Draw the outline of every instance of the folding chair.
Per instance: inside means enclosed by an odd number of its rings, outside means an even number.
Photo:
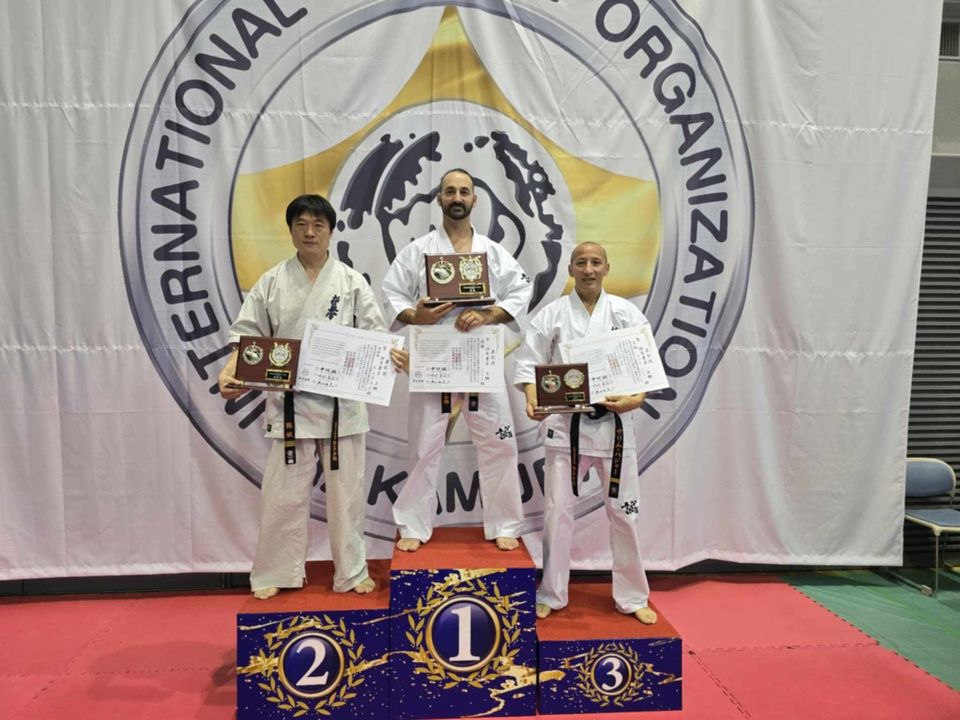
[[[926,595],[935,596],[938,590],[941,565],[940,554],[941,536],[952,533],[960,533],[960,510],[952,507],[956,489],[956,477],[952,467],[942,460],[930,458],[908,458],[906,468],[906,498],[926,498],[945,495],[949,496],[949,507],[920,508],[916,509],[907,508],[905,512],[905,520],[928,528],[933,532],[935,543],[935,567],[934,586],[932,590],[928,586],[910,582],[917,587]]]

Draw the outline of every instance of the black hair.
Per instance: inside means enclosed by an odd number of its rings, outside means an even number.
[[[318,218],[322,217],[326,219],[332,231],[336,229],[336,211],[330,202],[322,196],[315,194],[304,194],[291,201],[286,210],[286,223],[291,230],[294,220],[303,214],[308,214]]]

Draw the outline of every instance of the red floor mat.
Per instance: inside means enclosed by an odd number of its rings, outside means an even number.
[[[70,599],[32,599],[16,602],[9,599],[0,602],[0,646],[5,656],[16,659],[15,668],[5,668],[22,673],[48,673],[51,669],[51,659],[72,660],[114,622],[128,612],[133,601],[122,596],[115,596],[108,598]],[[5,671],[0,665],[0,674]]]
[[[684,710],[678,713],[609,714],[603,718],[727,720],[743,717],[788,719],[960,719],[960,695],[817,605],[785,583],[761,575],[716,578],[676,577],[654,579],[652,600],[683,637],[688,652],[684,657]],[[0,665],[0,718],[58,718],[193,718],[227,720],[235,715],[235,614],[249,595],[237,592],[168,596],[11,600],[0,602],[0,642],[9,661]],[[496,553],[505,560],[515,553]]]
[[[235,716],[235,680],[231,667],[230,672],[185,670],[153,673],[119,673],[68,675],[61,678],[15,716],[19,720],[53,720],[59,718],[86,720],[128,719],[133,720],[183,720],[187,719],[214,720],[226,720]]]
[[[890,651],[878,646],[816,647],[807,646],[791,648],[774,647],[739,650],[708,650],[697,653],[709,672],[732,694],[752,718],[839,720],[955,720],[960,717],[960,694]]]
[[[133,601],[127,612],[106,627],[70,664],[70,671],[78,673],[160,672],[174,670],[207,670],[235,663],[236,612],[249,595],[245,594],[200,594],[171,597],[141,598]]]
[[[874,645],[875,641],[851,625],[824,609],[783,581],[770,576],[756,575],[721,577],[678,576],[653,578],[650,598],[681,633],[686,647],[695,651],[717,648],[780,647],[812,645]]]

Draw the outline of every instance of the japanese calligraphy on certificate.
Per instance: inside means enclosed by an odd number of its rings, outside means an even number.
[[[362,401],[379,405],[389,405],[396,376],[390,357],[390,347],[403,347],[403,338],[383,332],[370,331],[310,320],[306,324],[301,348],[300,361],[295,389],[329,396]]]
[[[590,388],[592,397],[599,398],[609,395],[632,394],[662,389],[669,386],[650,324],[639,327],[622,329],[561,344],[560,351],[565,363],[584,362],[588,364]]]
[[[448,326],[417,326],[410,329],[411,344],[409,392],[495,392],[504,390],[504,330],[500,325],[477,327],[465,333]]]

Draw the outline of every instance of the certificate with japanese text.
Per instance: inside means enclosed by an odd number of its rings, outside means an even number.
[[[390,356],[391,347],[403,347],[403,338],[384,332],[371,331],[311,320],[306,323],[295,390],[389,406],[396,375]]]
[[[601,398],[605,396],[649,392],[669,387],[650,324],[639,327],[622,329],[561,344],[560,351],[565,362],[584,362],[588,364],[591,393],[594,398]]]
[[[450,326],[416,326],[411,328],[410,371],[409,392],[469,392],[478,393],[503,391],[504,387],[504,330],[501,325],[476,327],[468,332],[462,332]]]

